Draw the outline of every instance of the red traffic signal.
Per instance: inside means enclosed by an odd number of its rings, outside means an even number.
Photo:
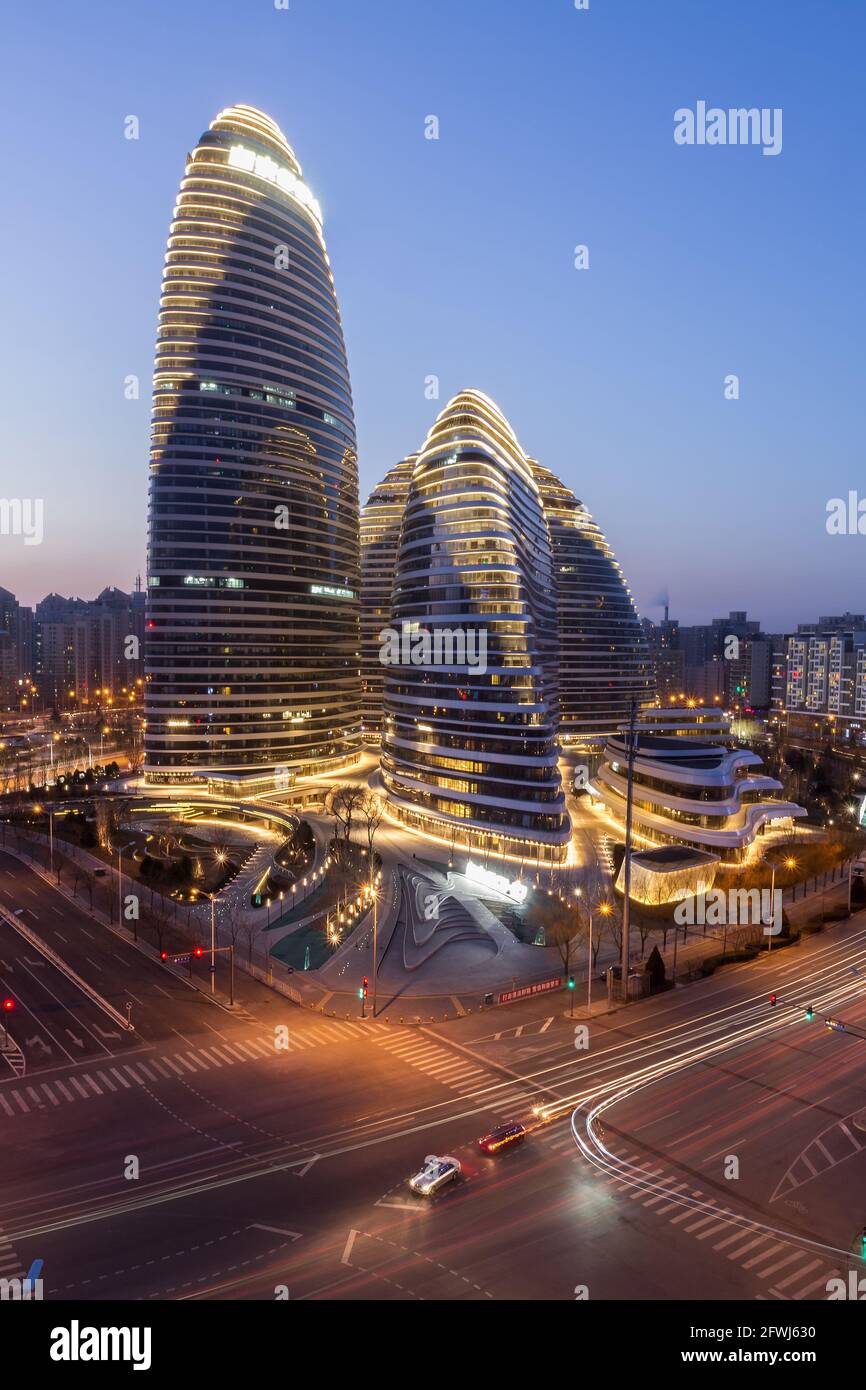
[[[366,1000],[368,996],[368,983],[369,985],[368,977],[363,977],[363,998]]]
[[[193,950],[193,957],[199,958],[203,956],[204,952],[203,948],[199,945],[196,945]]]
[[[2,1001],[2,1011],[8,1013],[13,1011],[15,1007],[15,1000],[11,997],[4,997]]]
[[[160,959],[165,962],[168,958],[168,953],[164,950],[160,952]]]
[[[771,1006],[776,1006],[777,1002],[777,995],[772,993],[769,997],[769,1002]]]

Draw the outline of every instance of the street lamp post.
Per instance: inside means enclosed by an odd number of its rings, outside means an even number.
[[[211,994],[215,993],[215,899],[213,895],[211,897],[211,958],[210,962],[211,984]]]
[[[768,936],[768,952],[771,951],[775,924],[775,875],[777,866],[776,861],[771,861],[771,896],[770,900],[771,922],[771,930]],[[784,866],[790,869],[796,867],[796,860],[790,856],[784,860]],[[780,915],[779,927],[781,931],[781,913]]]
[[[377,1007],[377,910],[378,894],[373,886],[373,961],[372,965],[373,987],[372,1016],[375,1020]]]
[[[588,917],[589,924],[588,943],[587,986],[587,1018],[591,1019],[592,1006],[591,999],[592,975],[592,947],[593,925],[593,916],[592,909],[590,906]]]
[[[628,735],[627,789],[624,872],[623,891],[622,941],[621,962],[621,987],[623,1002],[627,1000],[628,992],[629,942],[633,803],[633,787],[636,734],[636,701],[634,696],[631,701]]]

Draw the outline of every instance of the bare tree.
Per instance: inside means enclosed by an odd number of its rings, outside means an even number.
[[[546,944],[557,947],[564,973],[568,974],[572,967],[572,952],[574,944],[585,935],[587,924],[584,920],[576,901],[565,900],[542,891],[538,892],[526,919],[531,927],[544,930]]]
[[[243,919],[239,925],[239,932],[245,937],[247,944],[249,965],[253,964],[253,950],[254,944],[267,929],[267,919],[262,915]]]
[[[349,863],[352,827],[355,817],[359,812],[361,805],[366,794],[365,789],[359,786],[343,786],[330,789],[326,801],[327,812],[335,818],[335,840],[338,841],[342,833],[343,845],[342,857],[345,863]]]
[[[383,816],[385,807],[385,802],[383,797],[376,793],[366,791],[358,807],[366,835],[369,873],[371,882],[374,876],[374,840]]]
[[[165,900],[159,894],[156,900],[149,909],[149,924],[154,933],[158,951],[162,953],[164,945],[171,923],[170,914],[166,907]]]
[[[225,900],[222,922],[228,933],[232,946],[237,948],[238,940],[244,929],[243,922],[243,916],[245,909],[244,903],[240,897],[236,896]]]

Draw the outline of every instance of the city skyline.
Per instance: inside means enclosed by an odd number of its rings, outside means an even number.
[[[630,1325],[626,1367],[757,1363],[819,1365],[855,1346],[856,1326],[824,1303],[866,1300],[866,626],[859,477],[863,117],[857,101],[866,16],[848,1],[547,0],[372,0],[183,0],[20,8],[8,23],[8,249],[4,440],[11,459],[0,505],[0,1304],[28,1302],[23,1328],[38,1362],[114,1362],[162,1374],[192,1323],[199,1375],[272,1356],[288,1326],[315,1334],[323,1303],[570,1305],[582,1333]]]
[[[475,6],[459,19],[468,45],[491,43],[502,67],[493,108],[462,91],[442,63],[452,6],[443,5],[441,30],[382,6],[394,22],[373,46],[351,5],[335,4],[327,17],[301,11],[249,16],[236,38],[230,74],[202,35],[207,78],[194,74],[135,107],[156,32],[129,13],[104,38],[128,55],[123,71],[93,70],[85,29],[57,17],[57,55],[41,46],[38,62],[56,76],[57,101],[71,95],[58,55],[90,79],[91,98],[54,190],[74,179],[86,206],[110,186],[95,237],[75,221],[65,227],[61,253],[76,264],[76,277],[52,277],[53,341],[38,371],[23,377],[17,364],[9,430],[21,467],[46,501],[45,541],[37,547],[4,537],[2,584],[30,605],[50,590],[81,593],[112,583],[128,589],[145,562],[141,461],[147,451],[151,316],[165,225],[185,146],[204,112],[244,100],[270,111],[305,153],[328,222],[355,388],[362,496],[403,455],[406,439],[423,438],[442,403],[467,382],[494,397],[564,484],[604,523],[643,616],[659,617],[664,593],[682,622],[701,621],[729,608],[760,610],[767,631],[790,629],[809,614],[857,607],[858,537],[826,534],[828,499],[846,495],[859,417],[852,352],[859,269],[840,227],[858,216],[863,194],[840,179],[855,127],[833,47],[842,10],[824,46],[794,21],[780,35],[769,15],[750,16],[750,50],[742,50],[734,26],[681,4],[665,5],[648,33],[637,5],[535,15],[516,4]],[[711,99],[785,108],[785,146],[774,160],[750,149],[683,149],[673,141],[674,111],[705,91]],[[57,247],[45,241],[44,199],[34,169],[24,168],[10,335],[24,357],[33,346],[29,305],[46,303],[40,276]],[[28,114],[33,141],[47,140],[53,108],[39,104],[29,17],[13,20],[16,80],[6,97]],[[716,527],[727,516],[739,563],[722,581],[707,565],[694,516]],[[829,160],[811,103],[831,91],[840,115]],[[528,105],[514,96],[517,70],[538,80],[542,55],[554,78]],[[289,28],[295,87],[289,100],[280,82],[281,25]],[[620,69],[613,91],[603,91],[594,65],[609,57],[615,27]],[[454,223],[422,214],[447,189],[461,211]],[[398,81],[383,98],[381,77],[412,54],[413,82]],[[315,77],[326,31],[332,76],[326,101]],[[741,399],[725,400],[722,383],[730,371],[740,375]],[[342,134],[355,127],[369,157],[359,160]],[[573,268],[577,245],[588,247],[589,270]],[[138,400],[125,400],[124,381],[138,380]],[[438,401],[424,396],[430,376],[439,377]],[[139,120],[138,139],[125,139],[125,120]],[[805,243],[819,272],[802,273]],[[85,537],[100,526],[99,560]],[[439,139],[425,139],[431,114]],[[773,555],[766,537],[784,535]]]

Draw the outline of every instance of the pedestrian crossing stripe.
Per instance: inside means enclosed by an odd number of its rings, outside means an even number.
[[[607,1174],[606,1184],[619,1190],[632,1189],[631,1196],[658,1216],[667,1216],[667,1224],[679,1226],[691,1217],[698,1218],[681,1229],[695,1240],[711,1239],[711,1250],[763,1281],[772,1281],[766,1292],[756,1294],[756,1299],[804,1300],[826,1291],[827,1282],[840,1274],[826,1259],[816,1258],[814,1251],[798,1246],[794,1238],[787,1240],[777,1232],[759,1231],[728,1208],[717,1206],[717,1200],[698,1189],[690,1189],[688,1182],[674,1183],[673,1176],[660,1178],[648,1162],[635,1152],[620,1156],[620,1162],[637,1170],[638,1176],[652,1183],[652,1187],[634,1189],[634,1183],[626,1183],[616,1174]]]
[[[98,1068],[91,1063],[89,1071],[79,1070],[62,1078],[52,1075],[43,1082],[36,1076],[24,1085],[15,1086],[11,1080],[0,1088],[0,1119],[53,1110],[64,1105],[131,1090],[138,1086],[156,1085],[162,1080],[172,1080],[234,1065],[280,1057],[288,1052],[348,1042],[370,1031],[353,1024],[336,1021],[298,1033],[288,1032],[288,1047],[276,1047],[272,1037],[255,1037],[159,1056],[136,1057],[135,1063],[127,1063],[117,1056],[112,1059],[116,1064]]]

